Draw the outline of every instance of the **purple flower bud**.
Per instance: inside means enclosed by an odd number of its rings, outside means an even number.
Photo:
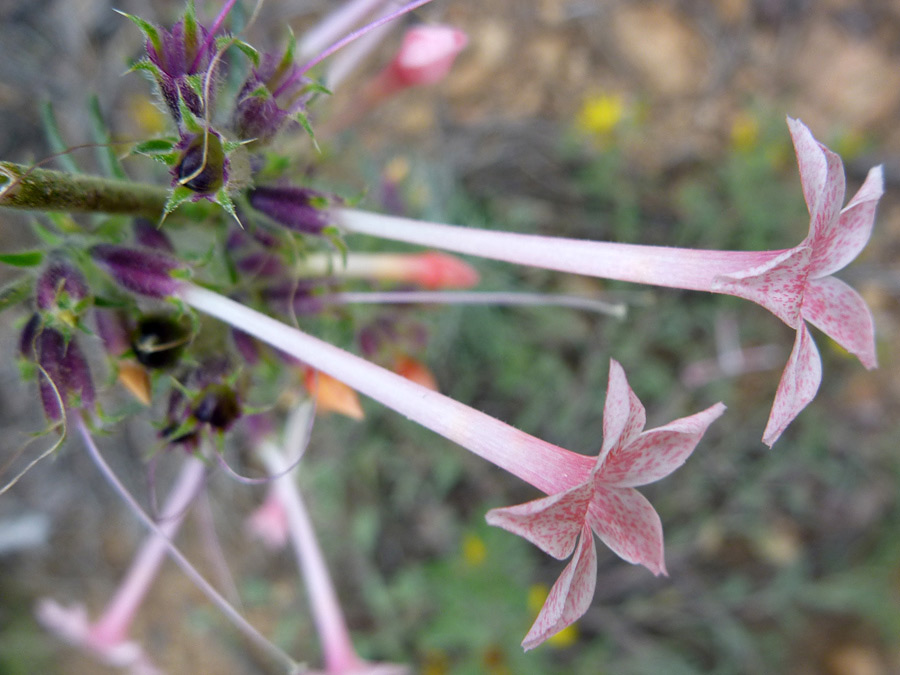
[[[173,185],[183,185],[199,195],[208,195],[214,193],[227,183],[229,161],[224,149],[220,134],[211,130],[207,133],[183,137],[177,146],[182,152],[180,160],[173,168]]]
[[[87,407],[94,403],[94,390],[87,362],[76,342],[72,340],[67,341],[63,334],[53,328],[45,328],[34,338],[33,347],[34,360],[44,369],[40,376],[39,385],[41,400],[47,417],[52,421],[59,421],[62,416],[61,402],[66,409]]]
[[[281,57],[270,54],[264,55],[260,67],[253,70],[241,89],[233,116],[232,125],[239,138],[246,140],[254,139],[257,144],[265,144],[272,140],[277,134],[291,119],[291,115],[302,109],[309,97],[307,87],[311,80],[300,75],[300,70],[288,53]]]
[[[86,297],[88,291],[86,282],[81,272],[67,262],[58,261],[50,264],[43,272],[37,280],[35,291],[37,307],[42,310],[48,310],[55,306],[62,295],[66,294],[72,300],[77,301]]]
[[[157,67],[155,74],[163,98],[176,121],[181,121],[179,98],[183,100],[189,110],[199,117],[203,112],[202,101],[188,82],[188,76],[206,71],[215,53],[215,42],[208,39],[209,32],[202,26],[198,26],[199,30],[191,37],[186,36],[183,20],[176,23],[170,31],[162,27],[157,28],[160,38],[161,49],[158,51],[148,39],[146,46],[146,52],[151,63]]]
[[[151,222],[145,219],[138,218],[133,221],[133,229],[135,241],[142,246],[152,249],[167,253],[175,253],[175,249],[168,237],[161,229]]]
[[[100,308],[94,308],[94,315],[97,332],[103,343],[108,354],[119,357],[130,348],[130,341],[124,317],[118,311]]]
[[[164,297],[174,294],[182,283],[169,275],[173,270],[182,269],[181,263],[160,253],[109,244],[98,244],[91,249],[91,255],[121,286],[133,292],[152,297]]]
[[[241,416],[242,408],[236,393],[228,386],[220,384],[209,386],[196,397],[191,405],[193,417],[200,422],[219,430],[225,431]]]
[[[34,312],[24,327],[20,336],[19,347],[21,356],[29,360],[34,360],[34,348],[35,340],[41,327],[42,323],[40,314]]]
[[[314,190],[294,187],[259,187],[249,192],[249,200],[252,207],[282,225],[296,232],[318,234],[328,225],[328,212],[318,204],[328,202],[324,195]]]

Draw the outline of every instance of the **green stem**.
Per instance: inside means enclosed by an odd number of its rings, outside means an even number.
[[[9,162],[0,162],[0,207],[46,211],[120,213],[157,219],[162,216],[168,195],[168,189],[158,186],[87,175],[78,175],[52,170],[29,167]]]

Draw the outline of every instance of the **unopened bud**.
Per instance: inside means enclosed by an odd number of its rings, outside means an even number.
[[[98,244],[91,249],[91,255],[121,286],[135,293],[153,297],[164,297],[174,294],[182,283],[172,277],[169,273],[182,267],[179,262],[163,254],[151,251],[131,248],[110,244]]]

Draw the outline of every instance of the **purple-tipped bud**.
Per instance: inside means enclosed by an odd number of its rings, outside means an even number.
[[[100,244],[93,247],[90,252],[93,258],[123,287],[137,294],[160,298],[174,294],[182,283],[173,278],[170,273],[175,270],[182,269],[181,263],[160,253],[109,244]]]
[[[74,301],[78,301],[86,297],[88,291],[87,284],[81,272],[67,262],[52,262],[43,272],[37,280],[35,291],[36,302],[39,309],[48,310],[58,305],[60,300],[65,296]]]
[[[309,234],[320,234],[329,222],[328,213],[325,207],[329,201],[322,193],[309,189],[293,187],[259,187],[249,192],[249,200],[252,207],[282,225],[294,231]]]
[[[182,152],[180,160],[172,169],[173,186],[183,185],[199,195],[209,195],[214,193],[227,183],[229,161],[224,149],[221,137],[217,132],[210,130],[209,133],[184,137],[177,146]]]
[[[203,107],[201,99],[189,83],[188,76],[205,72],[215,53],[215,41],[208,39],[209,33],[204,27],[195,24],[199,30],[190,35],[186,34],[184,20],[177,22],[170,30],[158,28],[161,49],[157,50],[149,39],[146,44],[146,52],[150,61],[156,68],[154,74],[163,98],[176,121],[182,120],[179,102],[180,97],[191,112],[198,116],[202,115]]]
[[[293,61],[290,50],[284,56],[278,57],[271,54],[264,55],[260,67],[253,70],[240,91],[232,120],[232,125],[239,138],[244,140],[254,139],[257,144],[269,143],[291,120],[291,115],[301,110],[304,104],[309,99],[308,86],[311,80],[302,76],[300,69]]]
[[[133,222],[133,229],[135,241],[140,245],[145,247],[166,253],[175,253],[174,247],[165,233],[158,227],[148,220],[139,218]]]
[[[33,339],[33,359],[42,367],[39,383],[40,394],[43,407],[48,418],[53,422],[62,419],[62,409],[59,402],[67,409],[82,408],[92,405],[94,401],[94,390],[87,362],[76,342],[72,340],[67,341],[60,331],[50,328],[45,328]]]
[[[116,357],[120,356],[130,348],[129,332],[123,315],[115,310],[100,308],[94,308],[94,315],[97,332],[103,343],[108,354]]]

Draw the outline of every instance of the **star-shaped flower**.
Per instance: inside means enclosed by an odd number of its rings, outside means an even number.
[[[713,290],[739,296],[761,304],[797,331],[794,347],[780,382],[763,440],[771,446],[800,411],[814,398],[822,378],[821,358],[805,322],[813,324],[858,358],[869,370],[877,366],[872,315],[862,298],[849,286],[831,275],[851,262],[865,246],[871,234],[877,204],[883,193],[882,166],[871,169],[863,185],[844,209],[845,179],[841,158],[817,141],[801,121],[789,118],[788,122],[798,160],[803,191],[811,217],[809,233],[802,243],[764,263],[746,270],[719,276],[713,283]]]
[[[552,589],[539,615],[523,642],[524,649],[531,649],[580,618],[591,604],[596,581],[597,562],[593,533],[627,562],[642,564],[655,574],[665,574],[662,526],[658,515],[650,503],[634,488],[662,479],[683,464],[694,449],[711,422],[722,414],[725,406],[720,403],[692,416],[679,419],[659,428],[644,431],[646,417],[644,408],[629,385],[621,365],[611,359],[608,390],[604,410],[602,448],[587,479],[555,494],[516,506],[490,510],[487,515],[488,522],[524,537],[557,559],[573,557]]]

